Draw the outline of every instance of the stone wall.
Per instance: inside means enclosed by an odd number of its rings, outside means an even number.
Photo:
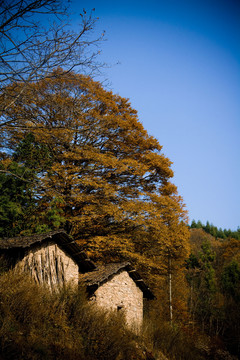
[[[25,255],[23,259],[16,264],[15,269],[30,273],[35,280],[40,283],[46,283],[52,288],[62,284],[66,281],[70,281],[74,284],[78,284],[78,266],[71,257],[62,250],[54,243],[49,242],[49,243],[40,245],[29,251],[27,255]]]
[[[143,292],[139,289],[135,283],[130,277],[127,271],[122,271],[121,273],[114,275],[112,279],[103,284],[96,290],[95,295],[95,300],[97,305],[107,310],[123,312],[124,316],[128,325],[137,329],[141,328],[143,317]]]

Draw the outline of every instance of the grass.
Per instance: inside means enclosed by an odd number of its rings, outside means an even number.
[[[105,360],[144,359],[137,345],[136,336],[127,329],[122,319],[115,313],[107,313],[99,310],[87,302],[85,294],[82,288],[65,287],[55,293],[50,292],[46,287],[39,286],[25,275],[20,275],[10,271],[0,276],[0,360],[12,359],[37,360],[43,359],[94,360]]]
[[[161,317],[155,311],[151,311],[145,322],[142,333],[137,335],[131,332],[124,324],[124,320],[117,312],[113,313],[101,311],[94,305],[88,302],[83,288],[67,286],[62,288],[55,292],[51,292],[47,287],[37,285],[34,281],[24,274],[17,274],[11,271],[0,274],[0,360],[108,360],[152,360],[156,359],[179,360],[201,360],[206,359],[195,345],[196,339],[188,330],[178,326],[171,326],[165,321],[161,321]]]

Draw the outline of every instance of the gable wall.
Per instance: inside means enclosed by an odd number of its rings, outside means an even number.
[[[95,293],[96,299],[96,304],[102,307],[107,310],[117,311],[118,307],[124,306],[120,311],[124,313],[127,324],[136,328],[137,330],[141,326],[143,318],[143,294],[141,290],[137,287],[135,283],[130,277],[127,271],[124,271],[115,275],[113,278],[102,285],[97,289]]]
[[[29,251],[27,255],[21,260],[16,264],[15,269],[30,273],[35,280],[40,283],[47,283],[51,288],[57,285],[61,285],[65,281],[70,281],[75,284],[78,284],[78,266],[72,258],[62,250],[54,243],[49,242],[38,246]]]

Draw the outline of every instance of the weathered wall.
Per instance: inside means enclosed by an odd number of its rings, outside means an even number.
[[[62,250],[54,243],[47,243],[39,246],[28,252],[28,254],[24,256],[24,258],[16,264],[15,269],[24,271],[29,272],[36,281],[40,283],[47,283],[51,288],[61,284],[66,281],[70,281],[75,284],[79,283],[78,282],[78,265]]]
[[[120,311],[124,313],[126,320],[127,324],[135,328],[135,329],[139,329],[142,323],[143,317],[143,295],[142,291],[138,288],[133,280],[129,276],[127,271],[124,271],[115,275],[113,278],[102,285],[95,291],[96,303],[97,305],[102,307],[107,310]]]

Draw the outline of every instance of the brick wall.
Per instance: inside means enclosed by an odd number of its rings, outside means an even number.
[[[125,316],[126,322],[129,326],[139,329],[142,323],[143,317],[143,295],[142,291],[138,288],[133,280],[129,276],[127,271],[122,271],[121,273],[117,274],[111,279],[102,285],[96,290],[95,295],[97,305],[102,307],[107,310],[110,310],[122,312]]]

